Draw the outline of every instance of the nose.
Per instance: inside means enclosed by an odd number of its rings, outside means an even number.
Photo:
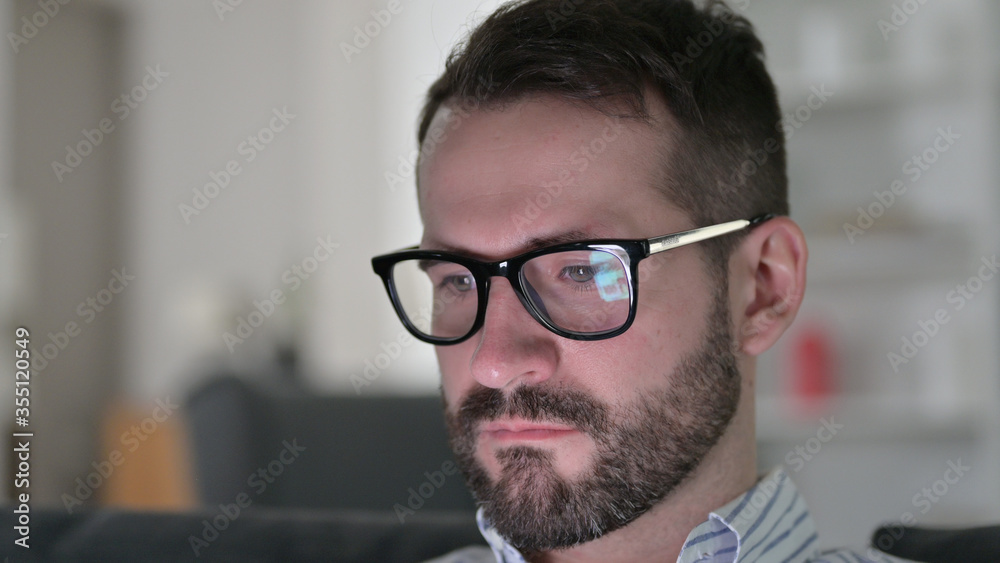
[[[499,389],[512,388],[521,384],[536,384],[551,378],[558,364],[559,354],[555,335],[542,326],[532,317],[519,300],[508,280],[497,277],[491,285],[488,305],[483,326],[475,337],[479,340],[470,362],[470,370],[474,379],[483,386]]]

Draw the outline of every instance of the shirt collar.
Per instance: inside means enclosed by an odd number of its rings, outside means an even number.
[[[526,563],[522,554],[505,540],[491,525],[486,519],[484,515],[484,510],[481,506],[477,511],[476,516],[476,521],[481,533],[493,552],[497,563]]]
[[[742,563],[761,559],[786,561],[790,563],[803,563],[815,555],[817,543],[816,530],[803,499],[783,469],[779,467],[773,470],[750,489],[720,508],[710,513],[709,518],[690,532],[678,558],[678,563]],[[499,534],[484,517],[483,508],[477,510],[477,525],[495,555],[497,563],[525,563],[524,557]]]
[[[817,532],[804,500],[791,480],[782,468],[775,468],[746,492],[710,514],[708,519],[689,533],[677,563],[709,562],[714,563],[740,563],[765,559],[800,563],[810,560],[815,554],[817,546]]]

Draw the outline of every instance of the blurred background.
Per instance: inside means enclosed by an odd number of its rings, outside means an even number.
[[[431,347],[407,339],[368,263],[371,256],[415,243],[421,234],[414,192],[415,126],[422,99],[455,42],[500,2],[472,0],[379,0],[267,2],[263,0],[4,0],[0,6],[0,25],[8,44],[0,50],[0,327],[0,421],[14,429],[14,329],[24,325],[31,333],[32,501],[68,509],[106,505],[179,510],[232,498],[245,482],[208,473],[219,468],[266,467],[298,432],[313,434],[310,476],[288,473],[259,504],[331,506],[341,493],[318,488],[355,489],[394,454],[381,437],[414,427],[395,398],[411,397],[435,413],[438,376]],[[761,471],[783,462],[807,497],[825,545],[863,544],[876,524],[911,514],[919,524],[972,524],[1000,521],[1000,278],[994,267],[1000,234],[1000,6],[990,0],[736,0],[732,7],[757,25],[786,115],[793,216],[806,230],[811,252],[807,298],[794,330],[761,360],[758,425]],[[375,479],[386,495],[356,506],[390,510],[426,479],[419,470],[388,486]],[[345,436],[377,460],[367,465],[329,444]],[[416,466],[432,472],[446,461],[446,446],[428,438],[439,449]],[[402,441],[419,450],[426,445],[418,435]],[[12,469],[10,448],[4,447],[0,463]],[[267,435],[282,423],[298,429]],[[454,506],[470,506],[459,491]]]

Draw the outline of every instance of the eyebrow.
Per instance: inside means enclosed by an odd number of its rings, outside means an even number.
[[[585,232],[581,230],[572,230],[563,233],[542,237],[535,237],[529,240],[525,246],[523,252],[527,252],[537,249],[567,243],[597,238],[590,233]]]
[[[509,257],[515,256],[538,249],[565,243],[575,242],[594,239],[600,237],[596,237],[591,233],[578,229],[574,229],[569,231],[541,237],[534,237],[530,239],[523,245],[514,251]],[[439,244],[433,249],[472,257],[478,255],[464,247],[456,246],[445,244]]]

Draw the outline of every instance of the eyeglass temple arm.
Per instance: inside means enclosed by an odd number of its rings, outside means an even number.
[[[649,249],[649,255],[654,254],[737,231],[752,225],[758,224],[774,217],[772,213],[747,220],[743,219],[677,233],[648,239]]]

